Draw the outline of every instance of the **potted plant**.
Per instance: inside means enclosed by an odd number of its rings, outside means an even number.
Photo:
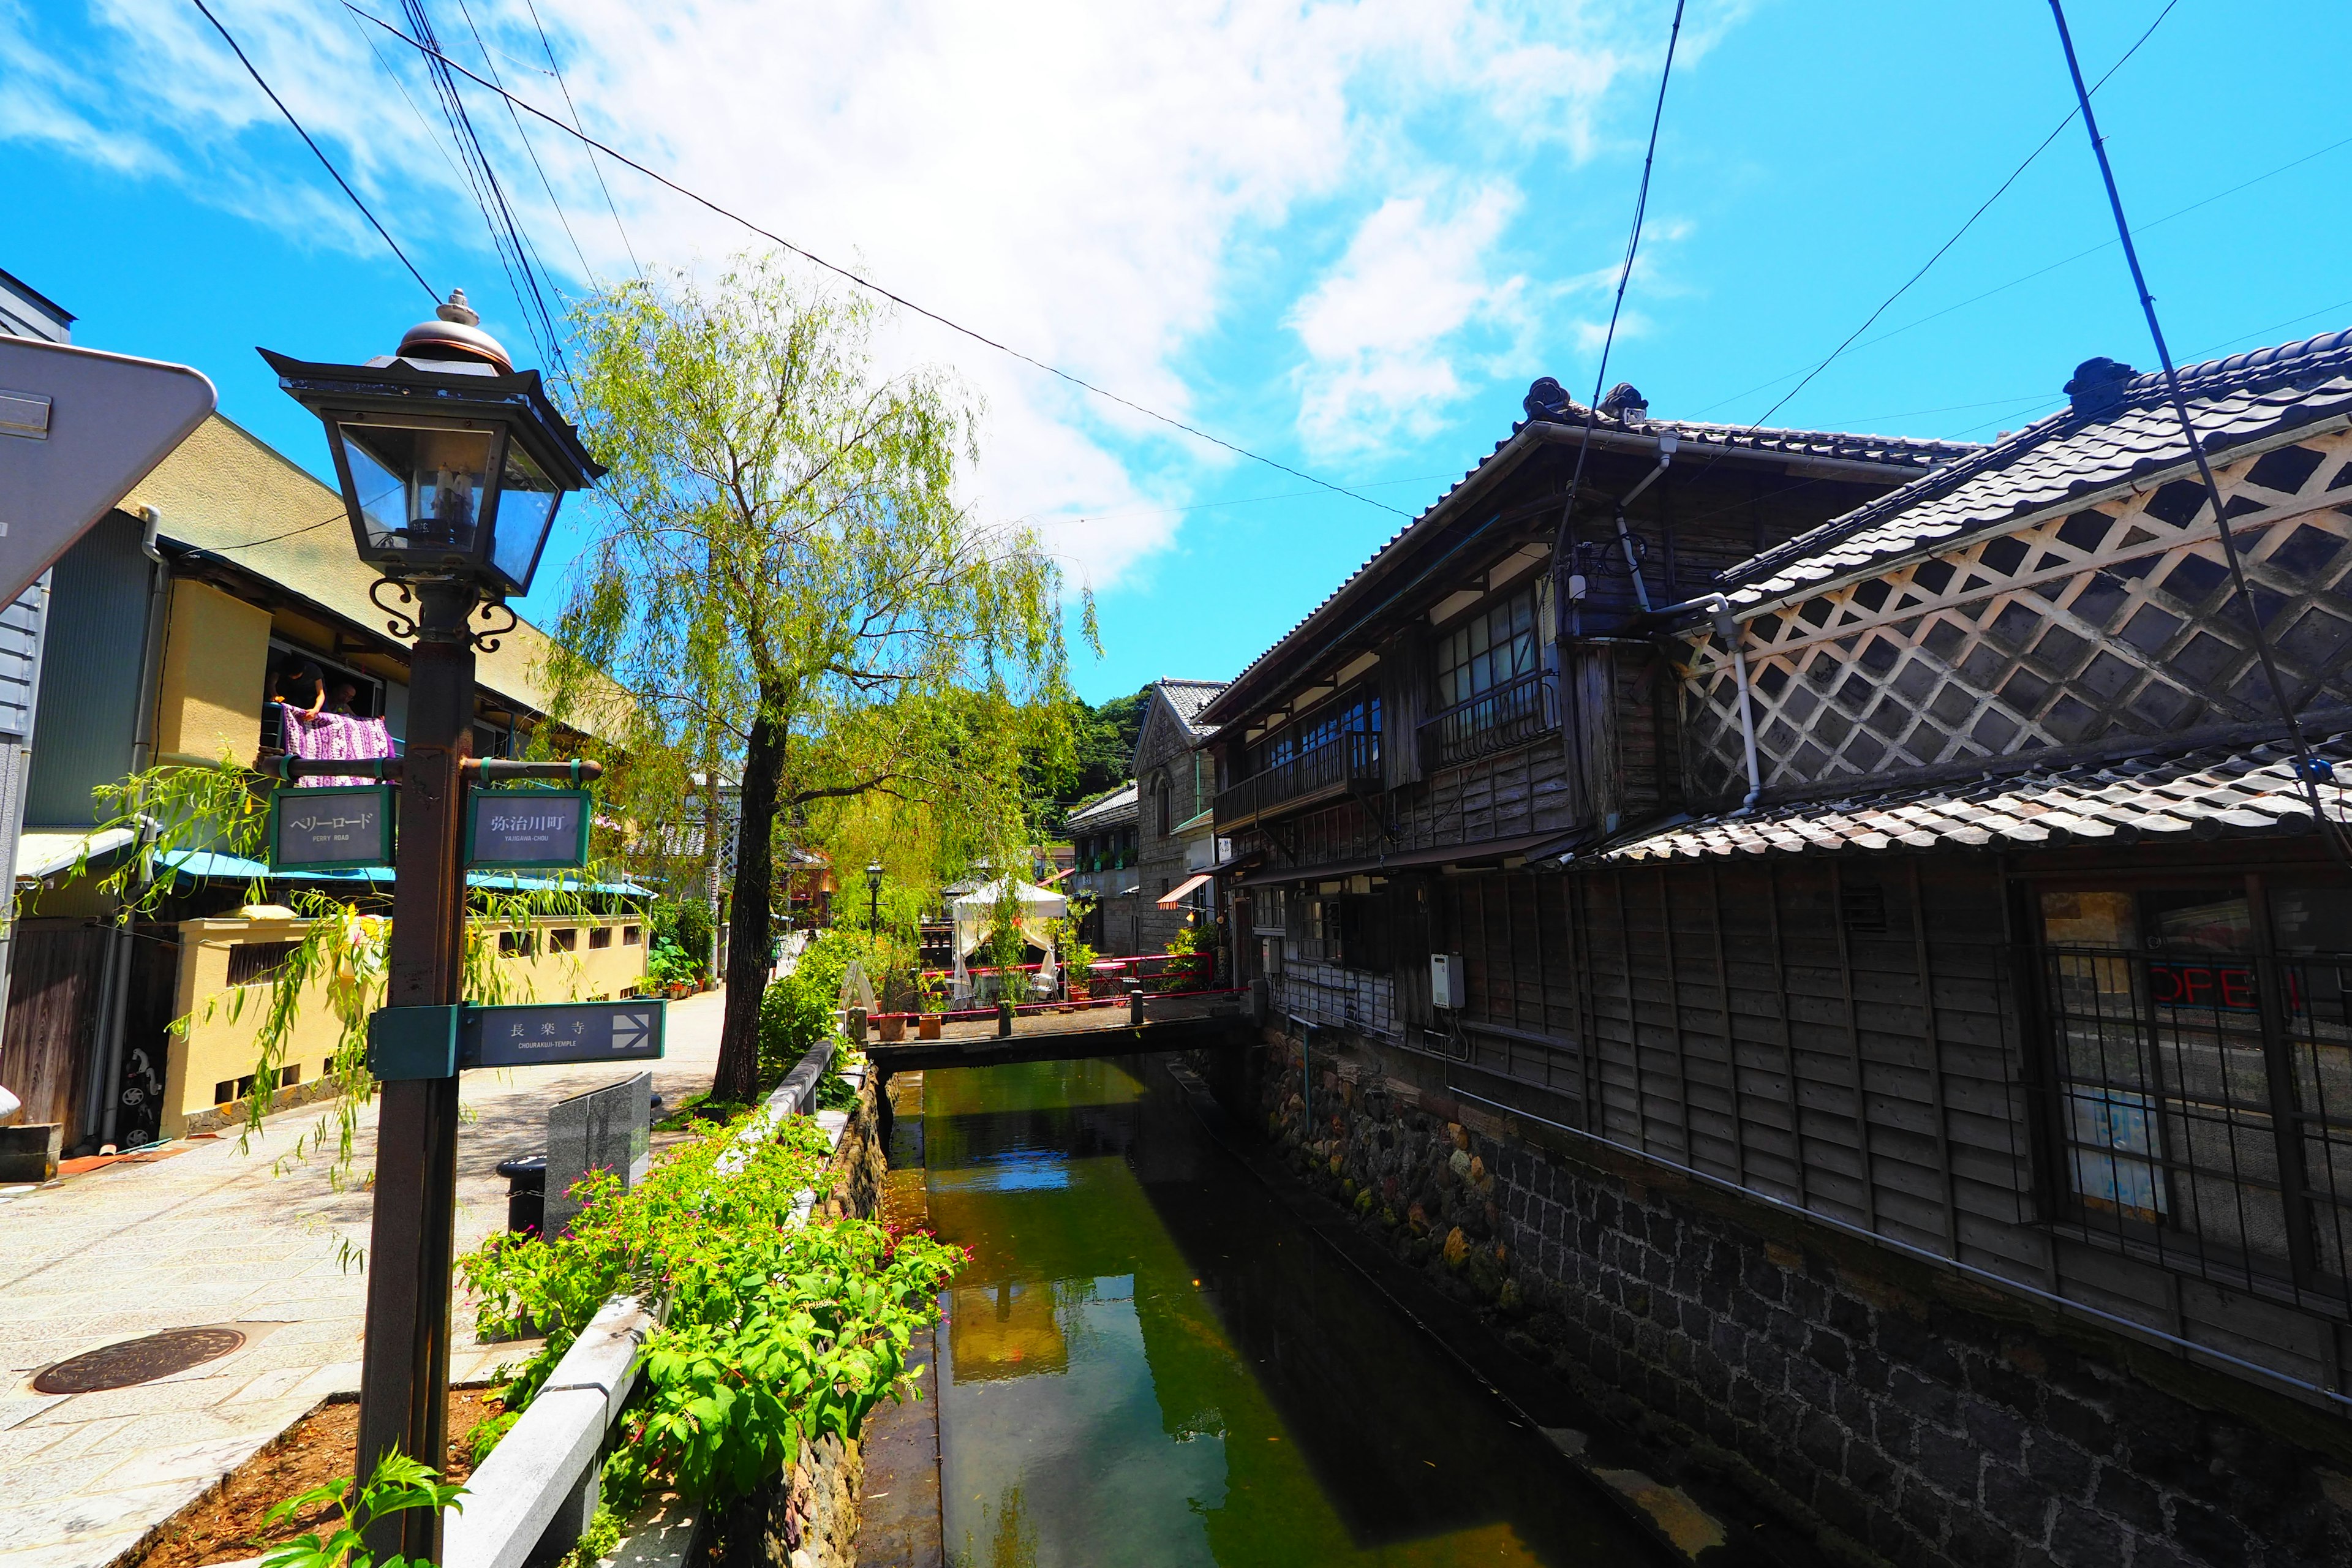
[[[1063,946],[1067,999],[1074,1003],[1087,1001],[1090,998],[1092,968],[1098,955],[1091,946],[1071,935]]]
[[[940,1038],[944,1001],[936,976],[927,973],[920,977],[919,984],[918,1037],[928,1042]]]

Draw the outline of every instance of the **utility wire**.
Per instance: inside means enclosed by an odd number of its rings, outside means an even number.
[[[1900,286],[1880,302],[1853,331],[1748,427],[1760,427],[1848,350],[1892,306],[1927,274],[2025,173],[2082,110],[2072,110],[1963,222]],[[2098,90],[2137,52],[2180,1],[2167,0],[2167,4],[2135,42],[2089,91]]]
[[[1119,395],[916,302],[816,254],[665,175],[471,71],[467,68],[347,0],[341,1],[350,11],[479,85],[508,99],[519,108],[671,191],[764,238],[855,287],[1092,395],[1246,459],[1269,467],[1323,489],[1408,519],[1415,515],[1213,435],[1197,426]]]
[[[341,174],[288,106],[272,89],[228,30],[202,0],[191,1],[224,38],[247,71],[304,141],[340,187],[373,226],[404,267],[437,304],[441,299],[362,198]]]
[[[1565,571],[1570,531],[1606,377],[1608,362],[1643,228],[1664,102],[1684,12],[1684,0],[1676,0],[1629,235],[1596,372],[1593,395],[1586,409],[1585,420],[1553,548],[1553,569],[1556,575]],[[1558,601],[1557,617],[1564,619],[1568,612],[1564,595]]]
[[[595,282],[594,271],[588,261],[559,199],[509,99],[506,104],[520,142],[581,263],[583,276],[593,286]],[[460,8],[494,81],[499,79],[491,51],[470,11],[466,0],[459,0]]]
[[[2143,271],[2069,31],[2062,0],[2049,0],[2053,18],[2126,259],[2161,367],[2168,397],[2207,494],[2233,585],[2273,700],[2298,753],[2294,772],[2312,807],[2316,833],[2338,864],[2352,863],[2338,826],[2327,816],[2319,793],[2320,781],[2336,782],[2333,767],[2316,756],[2290,700],[2249,584],[2221,489],[2191,416]]]
[[[535,0],[526,0],[526,5],[541,41],[551,69],[563,96],[572,122],[571,129],[575,132],[580,131],[582,123],[577,109],[545,29],[536,10]],[[593,149],[587,153],[587,159],[598,183],[625,250],[630,256],[633,272],[642,279],[643,268],[635,251]]]

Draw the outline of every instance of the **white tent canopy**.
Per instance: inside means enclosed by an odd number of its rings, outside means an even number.
[[[961,992],[970,989],[965,971],[965,959],[986,942],[999,907],[1008,893],[1019,907],[1018,930],[1025,942],[1045,951],[1045,963],[1038,980],[1049,988],[1055,982],[1055,950],[1045,922],[1067,917],[1068,904],[1063,893],[1008,878],[949,890],[949,910],[952,925],[957,989]]]

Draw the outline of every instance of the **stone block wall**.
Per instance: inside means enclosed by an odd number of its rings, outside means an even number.
[[[1477,1304],[1520,1354],[1554,1367],[1611,1416],[1696,1473],[1735,1486],[1817,1542],[1829,1561],[1924,1568],[2172,1568],[2195,1563],[2255,1568],[2352,1563],[2352,1422],[1749,1199],[1696,1183],[1570,1134],[1488,1115],[1416,1082],[1417,1061],[1369,1046],[1316,1058],[1310,1126],[1297,1046],[1271,1033],[1255,1077],[1258,1112],[1297,1171],[1457,1298]]]

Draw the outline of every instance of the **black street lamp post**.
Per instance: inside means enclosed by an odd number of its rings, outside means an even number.
[[[884,868],[877,862],[869,864],[866,869],[866,878],[869,889],[869,930],[878,931],[878,893],[884,879]]]
[[[358,366],[305,363],[261,350],[286,391],[323,420],[360,560],[383,574],[371,592],[398,636],[413,638],[385,1002],[389,1007],[444,1007],[462,1002],[464,805],[471,773],[476,652],[516,623],[487,621],[509,595],[527,592],[563,493],[584,489],[604,472],[544,394],[536,371],[515,372],[506,353],[478,323],[461,291],[404,337],[398,353]],[[444,1467],[459,1079],[454,1075],[382,1082],[357,1449],[357,1475],[364,1481],[383,1454],[397,1449],[439,1470]],[[378,1558],[441,1559],[441,1520],[436,1510],[410,1510],[371,1535]],[[381,596],[389,586],[412,614]]]

